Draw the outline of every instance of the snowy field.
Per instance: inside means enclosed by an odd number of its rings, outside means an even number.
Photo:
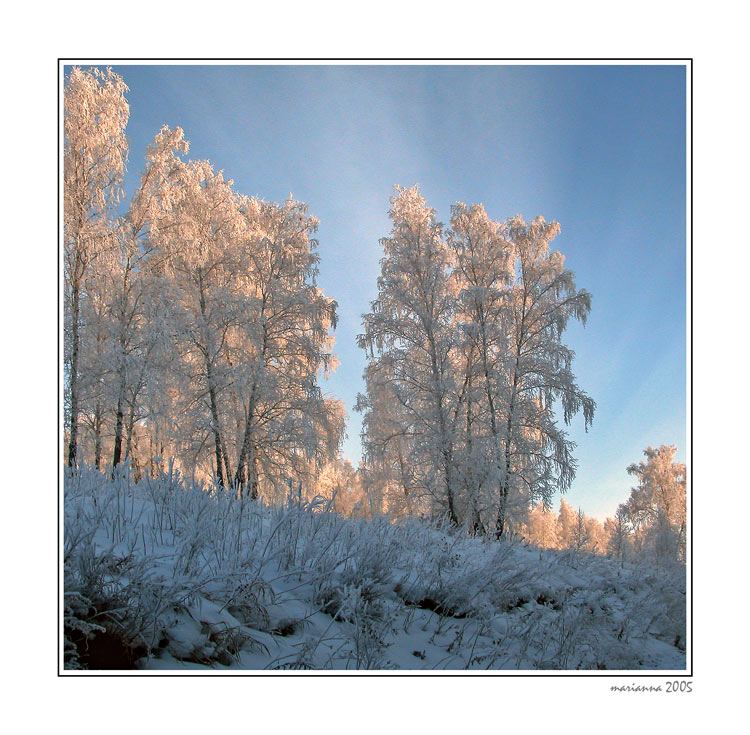
[[[331,512],[325,499],[274,507],[220,493],[211,494],[169,475],[135,484],[125,473],[113,481],[90,469],[64,477],[64,669],[220,670],[385,669],[420,670],[685,670],[685,566],[658,569],[570,551],[542,551],[522,543],[472,538],[464,532],[415,520],[351,520]]]

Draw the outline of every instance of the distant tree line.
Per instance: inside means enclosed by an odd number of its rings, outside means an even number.
[[[581,508],[576,512],[562,497],[558,514],[549,511],[541,504],[532,509],[527,519],[519,528],[520,535],[543,548],[571,549],[603,554],[621,562],[646,559],[663,563],[684,562],[686,553],[686,466],[673,460],[677,447],[663,445],[656,449],[649,447],[644,451],[646,461],[628,466],[628,473],[637,477],[638,485],[633,488],[627,501],[618,506],[614,517],[606,519],[602,525],[597,519],[586,517]]]

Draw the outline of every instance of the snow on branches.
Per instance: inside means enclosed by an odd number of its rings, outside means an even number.
[[[66,370],[65,391],[68,464],[90,462],[99,468],[129,460],[138,475],[157,473],[165,460],[174,459],[182,472],[197,479],[217,478],[218,484],[258,498],[261,491],[271,495],[306,479],[337,456],[344,429],[345,412],[341,403],[321,394],[319,374],[336,368],[333,343],[337,304],[317,287],[316,221],[303,203],[291,200],[279,205],[244,196],[207,161],[185,160],[189,147],[181,128],[162,127],[148,147],[139,185],[121,215],[116,210],[128,152],[124,131],[129,112],[124,81],[111,71],[72,69],[65,83],[65,278]]]
[[[577,384],[572,369],[573,352],[560,341],[570,318],[584,322],[592,304],[589,292],[578,290],[560,252],[550,252],[549,244],[560,228],[538,216],[529,225],[517,216],[503,223],[491,221],[481,205],[455,204],[447,232],[416,187],[410,189],[397,188],[391,202],[392,232],[381,241],[384,250],[378,296],[363,319],[364,331],[358,341],[370,358],[365,374],[367,394],[361,397],[367,470],[379,475],[390,508],[404,507],[430,514],[447,514],[451,522],[500,536],[524,518],[530,504],[550,504],[554,492],[567,490],[575,474],[574,445],[558,425],[552,407],[559,402],[565,424],[582,411],[587,429],[593,418],[595,403]]]

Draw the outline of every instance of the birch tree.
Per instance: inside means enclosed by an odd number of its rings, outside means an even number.
[[[174,179],[186,168],[178,156],[189,151],[181,128],[172,131],[164,125],[147,149],[145,169],[125,215],[118,223],[117,244],[110,268],[109,300],[112,318],[112,340],[115,347],[114,358],[116,382],[114,392],[115,427],[112,465],[117,467],[123,456],[129,457],[135,421],[140,417],[138,401],[147,381],[147,374],[153,363],[152,355],[166,337],[163,328],[164,316],[157,307],[164,303],[157,293],[162,286],[159,270],[152,268],[149,260],[154,253],[154,243],[159,237],[152,231],[154,227],[168,227],[174,224],[168,222],[174,194]]]
[[[550,252],[549,243],[560,231],[559,224],[538,217],[528,224],[517,216],[505,222],[504,236],[512,245],[515,262],[514,284],[503,312],[508,340],[503,369],[503,387],[500,393],[503,406],[502,477],[495,527],[496,536],[500,537],[505,531],[508,499],[513,483],[520,484],[532,502],[549,504],[555,491],[565,492],[575,476],[576,463],[572,453],[574,445],[555,422],[554,403],[559,401],[564,423],[569,423],[575,414],[582,410],[586,430],[592,422],[596,403],[577,385],[572,369],[573,352],[561,342],[562,335],[570,318],[585,322],[591,306],[591,294],[576,288],[572,272],[564,267],[564,258],[560,252]]]
[[[537,504],[528,515],[526,522],[521,527],[523,535],[530,541],[541,548],[558,548],[560,545],[560,540],[558,534],[558,529],[554,513],[549,510],[542,504]]]
[[[233,390],[239,400],[241,415],[234,483],[240,495],[247,489],[252,498],[258,497],[261,472],[280,483],[290,474],[298,475],[308,461],[319,467],[336,453],[342,433],[343,409],[334,401],[324,399],[318,383],[318,375],[336,368],[331,331],[336,325],[336,302],[325,295],[316,284],[318,268],[317,241],[312,237],[319,224],[305,205],[292,199],[281,205],[245,198],[241,206],[245,227],[240,248],[243,265],[239,275],[246,301],[245,317],[236,333],[235,349],[241,351],[242,359],[237,361]]]
[[[216,477],[220,486],[226,486],[232,478],[225,437],[225,412],[222,405],[231,376],[231,366],[227,360],[227,342],[230,331],[244,316],[240,286],[237,254],[233,244],[243,225],[232,184],[205,161],[192,161],[181,166],[170,189],[171,206],[160,211],[151,229],[150,243],[159,249],[159,268],[168,284],[180,366],[190,386],[188,407],[200,423],[198,435],[208,431],[213,441]]]
[[[575,521],[571,539],[570,548],[579,551],[584,551],[591,541],[585,515],[580,507],[575,516]]]
[[[77,384],[80,432],[77,444],[77,458],[90,461],[93,447],[93,464],[98,469],[102,469],[109,421],[109,388],[112,373],[111,354],[110,310],[106,287],[106,280],[101,277],[102,264],[107,260],[101,253],[97,260],[97,268],[92,270],[84,282],[85,298],[81,300],[81,324],[86,326],[79,334],[78,380]]]
[[[144,171],[123,215],[115,216],[127,152],[124,131],[128,115],[124,81],[110,71],[72,69],[65,94],[65,324],[67,457],[75,465],[79,442],[79,425],[85,427],[86,459],[103,468],[105,446],[113,468],[128,458],[156,473],[166,452],[195,477],[215,473],[217,483],[257,497],[261,477],[280,488],[292,478],[307,478],[336,457],[344,433],[345,413],[342,403],[322,394],[318,379],[336,367],[332,332],[336,324],[336,303],[317,287],[316,221],[304,204],[291,199],[280,206],[240,195],[208,161],[184,161],[189,148],[181,129],[163,126],[147,149]],[[136,452],[139,440],[149,448]]]
[[[661,559],[684,560],[686,543],[686,464],[675,462],[676,446],[662,445],[658,448],[647,447],[644,451],[647,460],[628,466],[628,473],[637,478],[639,484],[632,489],[629,499],[624,505],[624,510],[633,525],[641,544]]]
[[[443,236],[443,228],[416,187],[406,189],[398,188],[391,200],[390,216],[393,224],[391,234],[381,240],[384,251],[378,283],[379,292],[370,312],[364,315],[364,333],[358,337],[359,344],[372,358],[366,377],[368,395],[378,394],[397,405],[404,422],[397,433],[409,438],[407,461],[412,468],[419,468],[421,490],[431,497],[436,506],[444,510],[452,523],[459,523],[457,500],[458,477],[455,462],[455,430],[462,387],[456,384],[452,363],[457,343],[452,323],[455,301],[450,281],[451,255]],[[365,401],[370,411],[376,405]]]
[[[557,520],[558,530],[558,540],[561,548],[569,548],[572,544],[577,521],[576,513],[572,506],[562,497],[560,500],[560,507]]]
[[[367,393],[358,403],[364,411],[365,447],[369,463],[380,462],[390,481],[401,485],[405,495],[417,488],[445,508],[452,523],[467,522],[476,533],[490,528],[500,538],[513,517],[519,522],[537,502],[548,507],[555,491],[565,492],[575,475],[574,445],[556,422],[555,409],[559,407],[566,424],[581,410],[588,430],[596,404],[576,383],[572,370],[573,352],[562,343],[562,336],[570,318],[585,320],[590,308],[590,294],[577,288],[561,254],[550,251],[549,244],[560,227],[539,217],[527,225],[519,216],[501,224],[490,220],[482,206],[454,205],[450,230],[445,234],[416,188],[398,189],[392,200],[393,233],[382,241],[384,252],[378,298],[364,319],[365,332],[359,339],[371,358],[365,373]]]
[[[458,294],[456,319],[464,342],[463,374],[467,385],[464,404],[464,441],[463,462],[466,494],[470,496],[472,523],[475,532],[484,528],[488,520],[481,516],[490,508],[497,505],[505,470],[500,449],[503,441],[502,406],[504,371],[503,357],[508,347],[504,315],[513,278],[513,262],[511,245],[503,236],[500,224],[492,221],[482,206],[459,203],[453,206],[448,241],[455,254],[454,278]]]
[[[76,466],[80,408],[80,354],[82,333],[87,327],[82,321],[82,300],[86,299],[85,282],[95,265],[98,256],[113,245],[113,211],[121,195],[121,184],[126,164],[128,148],[125,133],[129,110],[125,95],[127,87],[121,78],[109,69],[102,71],[98,69],[84,70],[74,66],[66,81],[64,93],[64,153],[63,214],[64,228],[66,403],[69,431],[67,451],[67,461],[70,466]]]
[[[623,565],[625,560],[630,555],[631,541],[631,528],[625,504],[621,504],[617,509],[614,518],[606,518],[604,528],[606,536],[606,552],[607,556],[618,561]]]
[[[390,393],[378,387],[392,383],[393,378],[388,361],[372,360],[365,368],[365,382],[368,387],[367,393],[358,395],[356,409],[363,414],[362,431],[365,462],[361,468],[373,508],[398,517],[405,515],[420,515],[430,512],[429,498],[425,489],[425,470],[413,461],[419,434],[412,428],[409,412],[401,403],[394,401]]]

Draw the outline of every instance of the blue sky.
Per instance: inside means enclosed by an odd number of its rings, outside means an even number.
[[[148,142],[161,125],[182,126],[191,145],[190,157],[206,158],[236,182],[238,192],[280,202],[293,192],[320,220],[320,286],[339,303],[340,322],[336,334],[340,368],[323,388],[345,402],[350,416],[344,454],[358,464],[360,417],[352,408],[363,383],[364,355],[355,345],[363,314],[375,296],[381,249],[377,241],[389,231],[387,212],[393,186],[418,184],[441,221],[448,221],[452,202],[481,203],[498,220],[516,214],[560,221],[563,232],[554,242],[576,274],[577,285],[593,293],[593,308],[586,327],[572,326],[564,339],[578,353],[574,368],[580,384],[599,403],[592,428],[585,434],[580,415],[568,429],[578,446],[579,471],[566,499],[595,517],[611,515],[632,484],[626,470],[647,445],[676,444],[684,461],[686,437],[686,366],[685,66],[113,66],[130,87],[130,167],[125,190],[133,190]]]

